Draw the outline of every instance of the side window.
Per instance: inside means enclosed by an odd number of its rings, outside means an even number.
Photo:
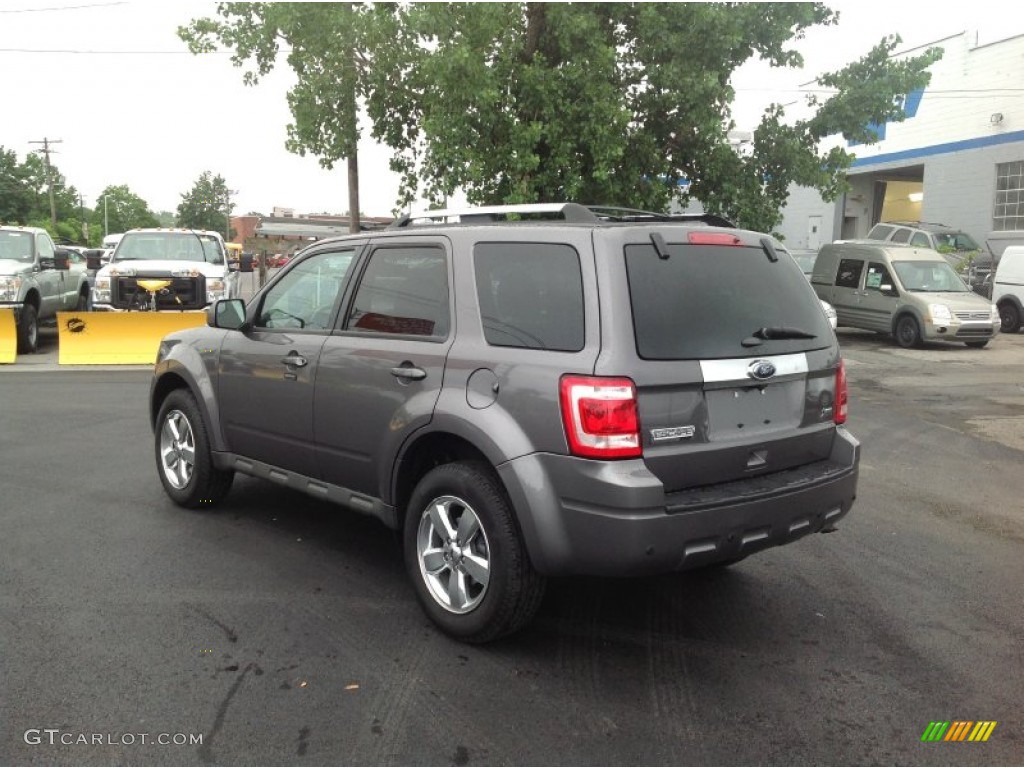
[[[906,243],[909,241],[911,234],[911,230],[904,228],[897,228],[891,239],[892,242],[899,243]]]
[[[839,264],[835,285],[839,287],[858,288],[860,284],[860,279],[864,266],[864,262],[859,259],[842,259]]]
[[[871,290],[880,291],[882,285],[893,286],[893,281],[886,267],[879,263],[869,262],[865,280],[865,290]]]
[[[893,232],[893,227],[884,225],[877,225],[872,228],[868,234],[868,239],[881,240],[885,240]]]
[[[910,241],[911,245],[921,247],[928,248],[932,247],[928,237],[925,233],[918,232],[913,235]]]
[[[435,246],[378,247],[372,254],[359,286],[345,326],[347,330],[358,332],[421,336],[439,339],[447,337],[450,324],[447,259],[443,249]]]
[[[576,250],[569,245],[544,243],[479,243],[474,252],[475,277],[484,335],[489,344],[496,346],[566,351],[580,351],[584,344],[584,305],[580,261]]]
[[[354,256],[354,248],[316,254],[298,264],[268,291],[261,304],[255,325],[260,328],[322,331],[331,328],[335,304],[343,286]]]
[[[37,254],[38,258],[53,258],[55,254],[55,250],[52,242],[48,236],[44,234],[40,234],[36,236]]]

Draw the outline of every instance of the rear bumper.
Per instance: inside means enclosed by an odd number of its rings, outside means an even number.
[[[793,470],[667,495],[659,480],[648,471],[643,461],[603,462],[550,454],[533,454],[502,465],[499,470],[517,512],[531,559],[537,571],[549,575],[585,575],[630,576],[680,571],[742,557],[763,549],[788,543],[806,535],[829,529],[849,512],[856,495],[860,444],[844,428],[837,429],[832,454],[827,460]]]

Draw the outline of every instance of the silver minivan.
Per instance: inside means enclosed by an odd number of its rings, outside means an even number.
[[[810,281],[819,297],[833,305],[837,314],[837,325],[891,333],[902,348],[917,347],[925,340],[959,341],[976,348],[984,347],[999,331],[1000,321],[998,312],[992,303],[972,291],[939,253],[931,249],[865,240],[857,241],[840,241],[821,247]]]

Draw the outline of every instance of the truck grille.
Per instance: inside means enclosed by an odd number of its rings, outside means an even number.
[[[151,275],[124,276],[118,277],[112,282],[111,303],[117,309],[138,309],[149,304],[149,293],[137,285],[139,279],[169,279],[171,284],[157,293],[157,310],[192,310],[201,309],[206,306],[206,297],[205,276],[201,275],[194,277],[173,277],[169,275],[149,274]]]

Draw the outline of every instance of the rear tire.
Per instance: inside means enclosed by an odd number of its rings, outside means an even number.
[[[171,392],[162,403],[156,423],[155,438],[155,455],[158,474],[167,495],[178,505],[187,508],[212,507],[221,502],[230,489],[235,472],[217,469],[213,463],[208,429],[193,395],[185,389],[178,389]]]
[[[460,462],[438,466],[421,479],[410,498],[405,519],[403,540],[406,568],[423,611],[444,633],[468,643],[484,643],[509,634],[525,626],[534,617],[543,596],[546,581],[533,570],[505,492],[490,467],[480,463]]]
[[[921,343],[921,335],[919,326],[917,320],[911,315],[903,315],[897,321],[894,334],[897,344],[901,347],[907,349],[920,347]]]
[[[1006,303],[998,307],[1002,333],[1017,333],[1021,325],[1021,314],[1013,304]]]
[[[17,340],[18,354],[34,354],[38,348],[38,336],[39,332],[38,321],[38,315],[35,305],[26,302],[22,307],[17,328]]]

